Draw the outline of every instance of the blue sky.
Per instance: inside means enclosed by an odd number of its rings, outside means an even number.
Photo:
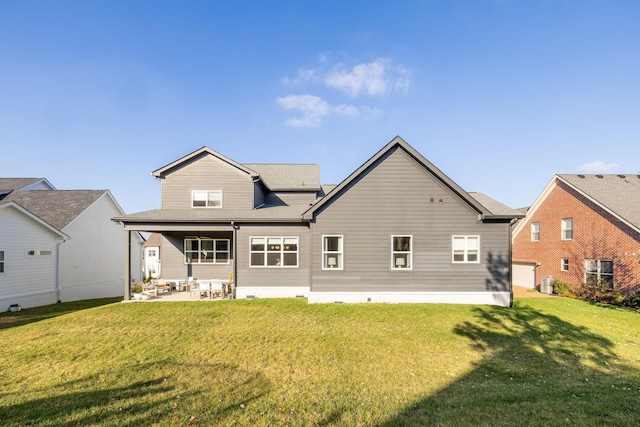
[[[555,173],[638,173],[640,165],[640,1],[509,0],[365,2],[325,1],[70,1],[0,0],[0,177],[46,177],[59,189],[109,189],[127,213],[160,208],[160,185],[149,173],[205,145],[241,163],[319,163],[324,184],[339,183],[398,134],[467,191],[480,191],[514,208],[531,205]]]

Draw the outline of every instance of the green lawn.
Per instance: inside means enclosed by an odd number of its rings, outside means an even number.
[[[92,301],[0,314],[0,426],[24,425],[51,426],[225,425],[360,426],[432,425],[446,426],[553,425],[636,425],[640,416],[640,312],[564,298],[518,299],[514,309],[484,306],[343,304],[309,305],[302,299],[169,303],[117,303],[112,300]]]

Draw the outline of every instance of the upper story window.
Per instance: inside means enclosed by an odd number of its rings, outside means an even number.
[[[185,239],[184,244],[185,263],[198,264],[228,264],[230,260],[230,241],[226,239]]]
[[[392,264],[391,266],[392,270],[412,269],[412,236],[405,236],[395,235],[391,236],[392,242]]]
[[[5,264],[4,251],[0,251],[0,273],[4,273],[5,269]]]
[[[539,242],[540,240],[540,223],[538,222],[535,222],[531,223],[531,241],[534,242]]]
[[[566,218],[561,220],[561,227],[562,231],[561,238],[563,240],[572,240],[573,238],[573,219],[571,218]]]
[[[222,191],[218,190],[193,190],[192,193],[192,207],[220,208],[222,207]]]
[[[323,253],[323,261],[322,268],[325,269],[343,270],[343,236],[323,236],[323,245],[322,249]]]
[[[479,263],[480,240],[480,236],[475,236],[452,236],[452,241],[453,263]]]
[[[298,237],[250,237],[250,267],[298,267]]]

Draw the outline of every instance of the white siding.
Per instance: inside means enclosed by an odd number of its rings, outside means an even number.
[[[61,248],[60,266],[61,270],[60,281],[62,296],[62,301],[70,301],[94,298],[111,297],[124,295],[124,282],[125,236],[122,231],[121,227],[110,219],[121,214],[120,210],[106,193],[102,196],[66,227],[63,231],[71,237]],[[140,257],[141,251],[136,233],[132,233],[132,255],[132,265],[131,270],[135,280],[139,280],[141,275]]]
[[[19,304],[24,308],[56,303],[57,299],[55,280],[56,274],[56,235],[16,209],[9,207],[0,209],[0,251],[4,251],[5,266],[4,273],[0,273],[0,310],[5,311],[12,304]],[[41,256],[26,256],[28,250],[44,250],[51,251],[51,255]]]

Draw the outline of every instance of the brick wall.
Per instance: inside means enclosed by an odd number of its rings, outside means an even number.
[[[571,284],[575,287],[581,285],[585,279],[584,259],[612,260],[614,267],[614,282],[618,290],[627,291],[640,284],[640,234],[626,225],[562,182],[558,182],[553,188],[532,216],[524,219],[525,224],[513,241],[513,261],[534,261],[543,264],[537,268],[537,281],[538,286],[542,277],[551,276]],[[561,222],[562,218],[573,218],[573,240],[561,240]],[[540,242],[531,242],[531,226],[532,222],[540,222]],[[561,271],[561,261],[564,257],[569,260],[569,271]]]

